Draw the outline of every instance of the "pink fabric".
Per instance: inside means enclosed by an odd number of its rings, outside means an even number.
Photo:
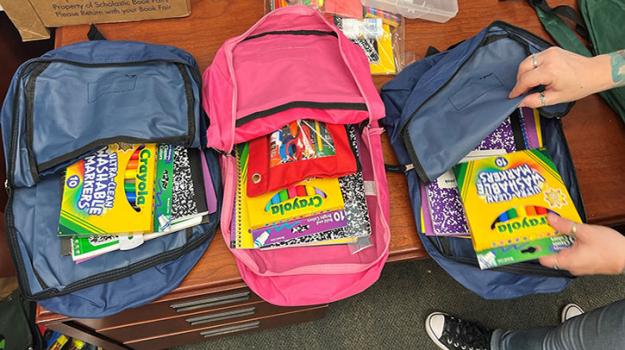
[[[239,119],[258,111],[262,111],[294,101],[365,103],[364,98],[360,94],[357,86],[347,67],[343,62],[338,47],[338,41],[334,36],[302,35],[269,35],[240,43],[235,47],[233,56],[237,86],[237,106],[236,117]],[[291,36],[295,42],[284,48],[280,48]]]
[[[266,250],[232,250],[242,277],[252,290],[270,303],[288,306],[322,304],[348,297],[365,289],[376,281],[387,258],[390,238],[388,193],[380,139],[381,132],[377,120],[384,116],[384,107],[371,79],[368,63],[362,50],[347,39],[335,27],[324,20],[319,13],[306,7],[287,7],[270,13],[242,35],[226,41],[217,54],[211,67],[204,72],[204,108],[209,116],[208,145],[230,153],[234,145],[267,134],[296,119],[311,118],[333,123],[356,124],[369,120],[369,126],[363,129],[360,159],[365,180],[375,182],[375,195],[366,196],[372,229],[372,247],[352,255],[347,245]],[[225,182],[221,229],[224,239],[229,243],[237,174],[234,156],[224,155],[222,165]],[[237,119],[297,101],[366,104],[367,111],[352,109],[329,109],[291,108],[260,117],[236,127]],[[252,35],[285,30],[316,30],[336,33],[337,37],[324,35],[266,35],[242,41]]]
[[[316,11],[304,6],[289,6],[269,13],[242,35],[227,40],[218,51],[211,67],[204,72],[203,79],[204,108],[209,116],[211,125],[207,132],[208,146],[228,152],[232,150],[238,131],[234,126],[237,119],[258,111],[262,111],[285,103],[296,101],[366,103],[370,122],[384,117],[384,107],[370,76],[368,61],[361,48],[350,41],[333,25],[329,23]],[[311,30],[334,33],[338,36],[268,35],[247,40],[251,36],[268,32]],[[248,124],[266,123],[261,119]]]

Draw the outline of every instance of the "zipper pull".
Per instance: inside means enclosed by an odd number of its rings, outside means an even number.
[[[4,186],[6,191],[9,192],[9,184],[8,179],[5,179]]]
[[[400,164],[401,165],[396,165],[384,164],[386,172],[399,173],[407,173],[412,170],[414,169],[414,165],[412,163],[404,165]]]

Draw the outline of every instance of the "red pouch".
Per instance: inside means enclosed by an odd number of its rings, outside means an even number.
[[[268,136],[264,136],[250,141],[250,155],[248,163],[247,180],[247,195],[252,197],[287,187],[298,182],[311,177],[339,177],[356,172],[357,168],[356,160],[348,139],[344,125],[330,124],[312,120],[297,120],[274,132]]]

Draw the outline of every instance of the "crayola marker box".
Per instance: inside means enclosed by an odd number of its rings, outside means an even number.
[[[541,256],[552,254],[571,245],[571,241],[558,233],[548,224],[547,213],[552,212],[575,222],[582,222],[579,215],[556,167],[544,149],[532,149],[481,159],[458,164],[454,169],[460,194],[472,235],[473,244],[481,268],[490,268],[535,259]]]
[[[152,232],[153,224],[153,214],[156,144],[111,144],[69,166],[66,170],[59,223],[59,236],[82,236],[96,234],[123,234]]]

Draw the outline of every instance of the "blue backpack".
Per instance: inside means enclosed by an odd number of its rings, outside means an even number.
[[[61,241],[57,235],[62,194],[63,170],[67,165],[105,145],[118,142],[139,143],[165,143],[197,148],[206,144],[207,119],[200,106],[201,79],[197,65],[191,55],[177,48],[133,42],[100,40],[80,43],[53,50],[20,66],[13,78],[1,112],[1,124],[7,170],[7,188],[9,195],[5,216],[7,233],[21,288],[24,295],[51,311],[73,317],[99,318],[150,302],[177,287],[206,250],[218,226],[220,206],[209,218],[209,223],[151,240],[132,250],[111,252],[76,265],[69,256],[61,256]],[[217,198],[221,199],[221,180],[217,156],[213,151],[203,150]]]
[[[495,22],[475,36],[445,51],[430,56],[407,67],[394,79],[384,86],[381,93],[388,114],[383,121],[389,133],[390,141],[408,181],[410,196],[416,222],[420,222],[421,202],[420,183],[433,181],[456,164],[504,121],[517,107],[522,98],[508,99],[508,94],[516,82],[518,64],[529,55],[546,49],[549,44],[528,32],[505,23]],[[425,249],[434,260],[456,280],[470,290],[487,299],[507,299],[537,293],[559,292],[566,287],[572,277],[566,272],[544,268],[536,262],[519,263],[490,270],[479,270],[471,240],[447,237],[428,236],[418,232]],[[557,166],[581,216],[585,220],[584,211],[574,169],[559,118],[569,111],[571,104],[561,104],[540,109],[543,144]]]

